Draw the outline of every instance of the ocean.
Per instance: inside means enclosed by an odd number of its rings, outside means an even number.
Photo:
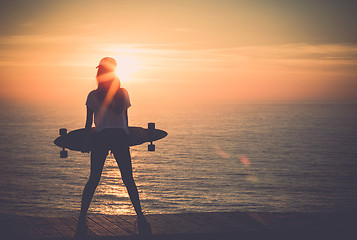
[[[129,125],[147,127],[147,122],[155,122],[157,128],[166,130],[169,136],[156,142],[156,152],[147,152],[147,144],[131,147],[134,176],[142,201],[143,210],[148,214],[221,211],[298,212],[336,212],[356,210],[357,204],[357,104],[269,103],[236,104],[203,104],[172,106],[132,106],[129,111]],[[73,130],[84,127],[85,117],[85,105],[65,106],[50,104],[11,103],[6,102],[0,104],[0,214],[57,217],[78,215],[83,188],[89,175],[89,154],[71,151],[66,159],[59,158],[59,148],[52,143],[58,135],[58,129],[63,127]],[[106,162],[101,181],[89,210],[89,214],[134,214],[133,210],[114,158],[110,155]]]

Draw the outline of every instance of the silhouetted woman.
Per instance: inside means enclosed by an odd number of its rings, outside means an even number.
[[[120,81],[115,72],[117,64],[114,58],[106,57],[101,60],[98,67],[97,78],[98,87],[89,93],[86,104],[87,106],[87,116],[85,128],[90,130],[93,122],[93,115],[96,130],[92,137],[91,162],[90,177],[83,191],[81,207],[81,211],[79,217],[75,237],[78,238],[84,237],[87,233],[88,229],[86,222],[87,212],[96,188],[100,180],[101,175],[106,158],[110,150],[113,154],[116,160],[120,170],[122,179],[126,187],[137,216],[139,234],[151,234],[150,224],[146,220],[142,212],[138,191],[135,183],[133,177],[131,159],[129,147],[129,138],[128,119],[127,110],[131,105],[128,93],[125,89],[120,87]]]

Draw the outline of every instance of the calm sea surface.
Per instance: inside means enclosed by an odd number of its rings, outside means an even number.
[[[169,213],[207,211],[224,211],[331,212],[356,210],[357,202],[357,105],[349,104],[238,104],[234,105],[220,105],[170,106],[158,108],[139,106],[130,108],[129,125],[146,127],[148,122],[156,122],[156,127],[165,130],[170,134],[164,139],[156,142],[156,152],[147,152],[147,144],[131,148],[134,174],[142,200],[143,209],[148,213]],[[2,103],[0,107],[0,214],[40,216],[65,216],[78,214],[82,191],[89,174],[89,154],[70,151],[67,159],[58,158],[60,149],[53,144],[53,140],[58,136],[58,128],[65,127],[71,131],[84,126],[85,116],[84,105],[68,107],[64,106],[60,107],[49,104],[26,104]],[[134,213],[114,159],[109,156],[98,188],[90,209],[90,213],[113,214],[130,214]]]

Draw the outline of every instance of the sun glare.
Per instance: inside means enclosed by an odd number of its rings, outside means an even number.
[[[139,59],[133,56],[127,55],[119,55],[114,58],[117,60],[118,64],[117,68],[116,73],[122,82],[124,82],[132,80],[132,75],[139,70]]]

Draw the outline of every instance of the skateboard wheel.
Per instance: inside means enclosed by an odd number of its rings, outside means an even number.
[[[68,156],[68,151],[64,150],[63,150],[61,151],[60,152],[60,158],[67,158]]]
[[[148,151],[155,151],[155,145],[153,144],[149,144],[148,147]]]
[[[154,130],[155,128],[155,123],[148,123],[148,129],[150,130]]]
[[[67,135],[67,129],[66,128],[62,128],[58,130],[60,131],[59,132],[60,136]]]

